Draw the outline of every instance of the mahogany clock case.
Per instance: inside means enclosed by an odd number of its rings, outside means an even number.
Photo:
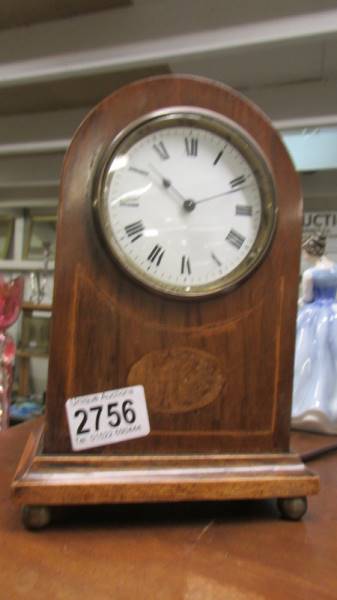
[[[151,434],[146,438],[104,448],[107,453],[167,452],[275,451],[288,449],[289,424],[301,222],[301,198],[298,180],[281,140],[264,115],[245,99],[224,86],[193,78],[163,77],[132,84],[114,93],[93,110],[78,131],[66,156],[62,179],[58,230],[54,306],[54,322],[63,326],[54,327],[52,337],[47,406],[46,452],[63,453],[71,451],[64,407],[67,398],[141,383],[144,387],[150,414]],[[146,291],[122,272],[107,252],[95,224],[92,206],[94,183],[101,156],[118,133],[138,118],[157,109],[185,105],[215,111],[235,121],[255,140],[271,166],[277,192],[277,229],[271,248],[264,261],[245,283],[229,294],[204,301],[180,302]]]
[[[294,346],[302,214],[301,195],[298,178],[282,141],[266,116],[248,100],[224,85],[189,76],[164,76],[139,81],[118,90],[101,102],[88,116],[78,130],[66,155],[62,177],[58,220],[53,323],[48,384],[46,428],[39,460],[49,465],[44,477],[47,481],[50,465],[69,460],[69,464],[85,463],[86,457],[71,450],[65,407],[67,398],[138,384],[144,385],[152,431],[147,437],[98,448],[85,454],[93,466],[94,457],[140,464],[141,460],[165,462],[165,457],[176,465],[211,460],[229,456],[244,459],[249,479],[249,458],[255,465],[265,460],[273,465],[266,473],[269,484],[254,492],[241,488],[235,497],[308,495],[317,491],[317,479],[307,471],[296,457],[288,457]],[[213,111],[233,121],[252,137],[270,166],[276,192],[277,226],[270,248],[260,265],[241,285],[228,293],[204,300],[180,301],[150,292],[130,278],[111,258],[98,231],[93,209],[93,193],[101,159],[114,138],[131,123],[154,111],[180,106]],[[53,504],[51,492],[38,497],[29,496],[30,504],[42,500]],[[281,463],[282,486],[271,484]],[[114,501],[111,491],[94,497],[104,501]],[[57,502],[71,502],[70,494],[60,495]],[[25,495],[17,481],[16,492],[22,499]],[[164,499],[175,498],[173,486]],[[226,497],[225,488],[219,496]]]

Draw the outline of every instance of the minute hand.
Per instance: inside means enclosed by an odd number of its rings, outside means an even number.
[[[249,187],[249,185],[247,185],[245,186],[237,187],[237,188],[213,195],[195,201],[195,204],[197,204],[205,202],[225,195],[229,195],[245,189]]]

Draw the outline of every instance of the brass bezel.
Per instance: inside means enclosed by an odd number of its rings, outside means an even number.
[[[99,158],[93,189],[93,206],[96,220],[104,242],[113,257],[126,273],[139,283],[152,291],[179,299],[205,298],[232,290],[246,279],[262,261],[270,245],[275,231],[277,212],[275,188],[271,168],[262,151],[253,138],[235,122],[222,115],[206,109],[184,106],[177,106],[149,113],[136,120],[120,132]],[[261,220],[259,230],[252,248],[240,264],[228,274],[210,283],[203,285],[182,286],[163,283],[138,267],[121,249],[110,223],[107,196],[107,177],[111,163],[119,153],[125,153],[128,149],[145,136],[161,129],[175,126],[191,126],[201,129],[206,129],[222,137],[238,149],[253,170],[259,186],[261,201]]]

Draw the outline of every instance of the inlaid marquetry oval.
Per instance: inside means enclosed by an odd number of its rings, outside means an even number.
[[[128,385],[142,384],[145,390],[145,394],[150,410],[159,413],[179,413],[191,411],[205,406],[216,400],[219,395],[224,384],[224,375],[222,366],[219,360],[209,353],[189,347],[180,347],[171,349],[154,351],[145,355],[130,369],[128,377]]]

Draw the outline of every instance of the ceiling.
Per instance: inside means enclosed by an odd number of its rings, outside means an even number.
[[[121,85],[148,74],[185,72],[210,77],[231,85],[246,94],[266,112],[282,132],[300,170],[310,173],[310,184],[304,181],[305,188],[316,189],[318,196],[324,187],[324,172],[328,172],[329,190],[337,197],[334,171],[337,167],[337,74],[337,0],[255,0],[249,3],[245,0],[139,0],[128,1],[110,0],[38,0],[28,3],[24,0],[13,0],[0,8],[0,202],[47,202],[57,198],[60,169],[64,153],[74,131],[86,113],[103,97]],[[325,147],[326,160],[321,151],[320,147]]]
[[[36,23],[46,22],[58,19],[64,19],[76,16],[132,4],[132,0],[35,0],[31,0],[28,3],[21,0],[13,0],[1,6],[1,11],[0,30],[32,25]]]

